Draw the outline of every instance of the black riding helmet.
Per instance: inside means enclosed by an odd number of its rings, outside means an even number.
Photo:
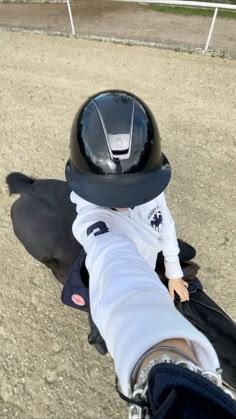
[[[97,93],[87,99],[76,114],[72,126],[70,140],[70,158],[67,163],[65,173],[67,181],[74,192],[84,199],[99,206],[123,208],[141,205],[155,198],[165,189],[171,179],[171,168],[167,159],[161,151],[160,136],[156,122],[152,113],[146,104],[132,93],[116,90],[110,90]]]

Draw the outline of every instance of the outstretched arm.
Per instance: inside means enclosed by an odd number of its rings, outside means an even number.
[[[180,338],[186,340],[194,352],[202,368],[214,370],[219,367],[217,356],[212,346],[205,336],[196,329],[176,310],[168,292],[163,284],[157,280],[155,272],[138,252],[135,245],[128,238],[117,232],[115,214],[108,210],[97,207],[88,203],[78,207],[78,215],[73,225],[73,232],[77,240],[81,242],[87,254],[86,265],[90,275],[90,300],[92,317],[107,345],[109,352],[114,360],[115,367],[122,390],[127,396],[130,375],[136,363],[143,353],[153,346],[166,339]]]

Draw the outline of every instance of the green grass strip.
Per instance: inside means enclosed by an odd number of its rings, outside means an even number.
[[[153,10],[159,12],[174,14],[186,15],[193,16],[195,15],[200,16],[210,16],[212,17],[214,13],[214,9],[207,9],[197,8],[174,6],[165,5],[161,6],[162,5],[149,4],[148,7]],[[236,11],[222,10],[218,10],[218,12],[217,16],[227,18],[236,19]]]

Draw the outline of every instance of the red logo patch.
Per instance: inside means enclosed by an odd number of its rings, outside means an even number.
[[[73,294],[71,297],[72,301],[77,305],[81,306],[85,306],[85,302],[82,296],[81,296],[77,294]]]

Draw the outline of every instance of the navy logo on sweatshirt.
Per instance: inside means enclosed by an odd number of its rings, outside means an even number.
[[[163,227],[163,218],[160,210],[158,206],[157,206],[149,212],[148,219],[150,220],[150,224],[154,229],[160,233],[162,231]]]
[[[95,237],[96,236],[97,236],[105,233],[109,231],[109,230],[106,225],[103,221],[99,221],[91,225],[87,230],[87,236],[88,236],[93,233]]]

